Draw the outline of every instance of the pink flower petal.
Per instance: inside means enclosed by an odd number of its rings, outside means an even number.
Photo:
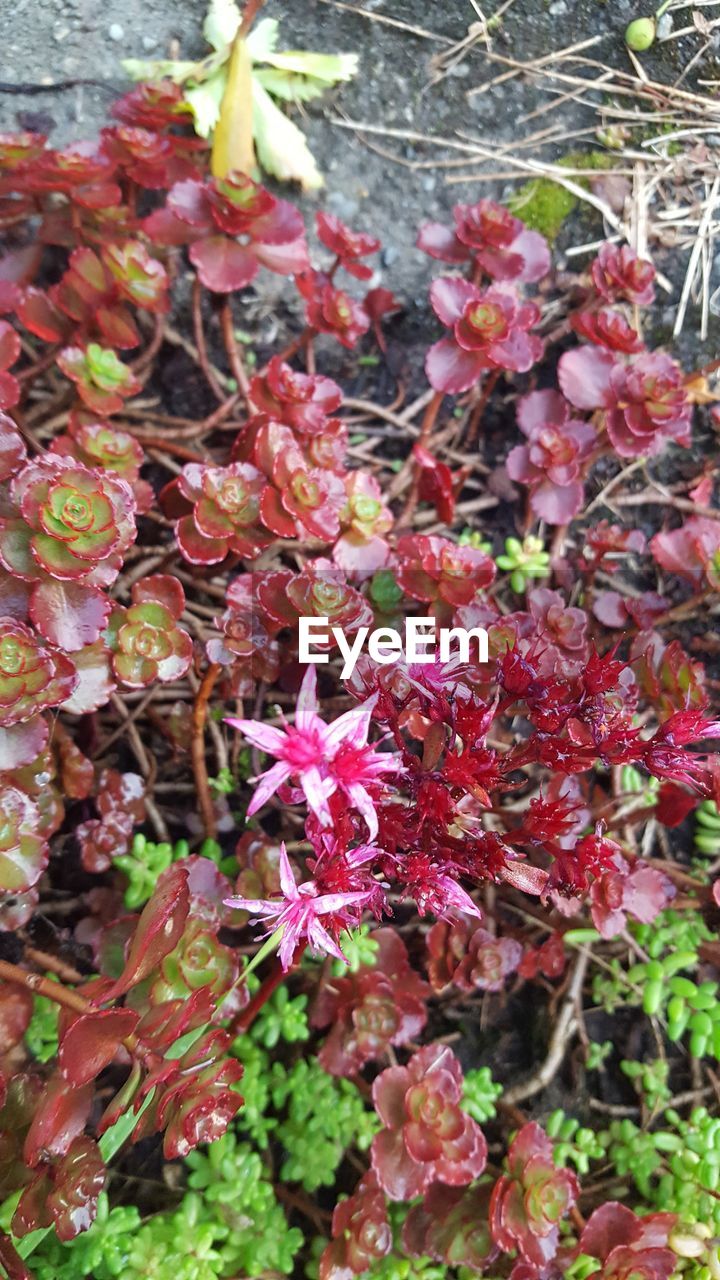
[[[335,788],[335,784],[331,783],[329,792],[327,783],[332,780],[323,779],[317,766],[312,766],[302,772],[300,780],[308,805],[320,822],[324,825],[331,825],[332,819],[327,803],[327,797]]]
[[[257,785],[247,811],[249,817],[254,815],[275,793],[282,784],[289,779],[292,773],[292,767],[283,761],[279,761],[257,779]]]
[[[315,664],[310,664],[305,672],[296,704],[295,723],[296,729],[306,732],[316,726],[318,709],[317,692],[317,672]]]
[[[224,722],[241,731],[246,739],[255,746],[270,754],[279,755],[287,741],[287,735],[282,731],[274,727],[252,720],[229,717]]]
[[[285,898],[290,900],[298,897],[298,892],[295,879],[287,853],[285,842],[283,841],[280,845],[278,866],[280,886]]]

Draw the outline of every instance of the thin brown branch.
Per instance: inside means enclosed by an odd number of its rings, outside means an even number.
[[[209,785],[205,752],[205,738],[204,733],[208,711],[208,703],[222,668],[219,664],[211,664],[205,674],[195,697],[192,716],[192,731],[191,752],[199,809],[203,821],[206,838],[215,838],[217,834],[217,825],[214,807]]]
[[[40,995],[76,1013],[87,1013],[94,1007],[82,996],[59,983],[54,982],[43,975],[35,974],[9,962],[0,960],[0,981],[6,981],[24,988],[35,995]]]
[[[209,360],[202,316],[202,284],[197,276],[193,282],[192,299],[192,313],[194,333],[198,356],[198,360],[206,380],[213,393],[219,401],[224,403],[226,396],[216,377]]]
[[[503,1096],[504,1103],[508,1105],[516,1105],[542,1091],[551,1081],[562,1063],[570,1040],[577,1026],[576,1005],[581,993],[590,956],[589,950],[583,949],[579,954],[574,964],[567,990],[554,1025],[546,1058],[529,1078],[506,1090]]]
[[[232,374],[236,381],[239,389],[249,407],[252,407],[249,389],[249,379],[243,363],[234,329],[234,323],[230,301],[226,299],[221,308],[221,328],[225,347]]]

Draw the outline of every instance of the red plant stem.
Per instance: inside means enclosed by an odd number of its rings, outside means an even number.
[[[33,1274],[27,1267],[24,1261],[17,1252],[12,1241],[4,1231],[0,1231],[0,1264],[7,1274],[8,1280],[34,1280]]]
[[[248,32],[257,15],[263,7],[265,0],[247,0],[243,13],[238,35],[244,37]]]
[[[209,362],[202,317],[202,284],[197,276],[193,282],[192,297],[192,313],[194,333],[198,354],[198,359],[204,375],[213,393],[220,402],[224,402],[226,398],[225,393],[219,384]]]
[[[420,433],[417,443],[426,448],[444,396],[444,392],[436,391],[428,404],[422,421]]]
[[[484,383],[480,397],[471,414],[466,437],[466,446],[474,445],[478,435],[480,424],[490,397],[498,380],[501,371],[497,368],[489,374]]]
[[[130,367],[136,374],[145,371],[152,363],[163,342],[165,332],[166,318],[162,315],[157,315],[152,338],[143,352],[132,362]]]
[[[54,973],[63,982],[78,984],[85,980],[82,974],[73,967],[51,954],[28,945],[24,949],[24,955],[27,960],[38,967]]]
[[[0,960],[0,980],[4,980],[23,987],[32,993],[41,995],[77,1013],[86,1013],[92,1010],[92,1005],[84,997],[60,984],[52,981],[41,975],[32,973],[8,962]]]
[[[221,327],[225,346],[232,374],[250,410],[252,411],[252,402],[250,397],[249,380],[247,373],[244,367],[234,330],[234,324],[230,302],[226,300],[223,304],[221,311]]]
[[[396,530],[409,526],[418,503],[419,467],[415,462],[413,451],[411,451],[396,481],[397,487],[396,494],[404,489],[403,479],[411,470],[413,477],[409,494],[405,505],[398,519]],[[441,404],[445,394],[436,390],[426,408],[416,446],[427,448],[438,413]]]
[[[184,461],[203,463],[208,459],[182,445],[177,444],[162,437],[135,431],[132,427],[128,427],[128,432],[143,445],[163,451]]]
[[[208,710],[208,702],[221,671],[221,664],[210,664],[196,694],[193,707],[192,722],[191,756],[200,812],[203,821],[206,838],[216,839],[217,827],[215,812],[209,785],[205,753],[205,740],[204,733]]]

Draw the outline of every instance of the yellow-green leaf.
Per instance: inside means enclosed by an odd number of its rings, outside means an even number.
[[[199,62],[172,60],[152,60],[126,59],[121,61],[121,66],[130,78],[136,81],[148,81],[153,82],[168,78],[180,85],[186,79],[196,77],[201,71],[203,63]]]
[[[220,114],[221,105],[227,81],[227,72],[224,65],[210,78],[195,86],[186,89],[184,96],[193,113],[195,130],[200,137],[208,138],[217,124]]]
[[[255,25],[247,36],[247,44],[250,55],[253,62],[264,62],[267,56],[275,50],[279,36],[279,24],[277,20],[272,18],[265,18]]]
[[[261,60],[276,68],[309,76],[322,81],[328,86],[343,81],[350,80],[358,71],[358,55],[353,53],[343,54],[324,54],[300,50],[269,53]]]
[[[322,81],[290,72],[286,72],[269,66],[261,67],[256,66],[253,70],[253,78],[268,92],[274,97],[291,102],[300,102],[309,101],[320,96],[327,91],[328,85]]]
[[[219,117],[214,132],[211,155],[211,171],[214,177],[222,178],[234,171],[251,174],[255,167],[255,156],[253,142],[253,104],[254,100],[251,63],[245,39],[236,36],[227,69],[227,80],[222,98]]]
[[[253,79],[254,126],[258,157],[263,168],[269,173],[283,181],[294,180],[299,181],[305,191],[318,190],[323,184],[323,178],[301,130],[283,114],[257,79]]]
[[[234,0],[211,0],[203,26],[203,33],[207,41],[216,51],[227,50],[236,36],[241,20],[240,10]]]

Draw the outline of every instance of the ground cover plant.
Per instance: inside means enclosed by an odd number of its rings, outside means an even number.
[[[189,129],[181,89],[168,81],[140,85],[118,102],[99,142],[55,150],[35,133],[2,136],[0,299],[0,1018],[2,1045],[0,1264],[9,1280],[123,1276],[183,1280],[290,1274],[314,1277],[483,1275],[517,1280],[718,1277],[720,1166],[717,1107],[720,823],[712,642],[702,620],[718,589],[720,542],[712,467],[692,451],[693,433],[713,432],[711,369],[685,368],[642,334],[656,272],[626,244],[606,242],[581,274],[558,279],[544,237],[489,199],[456,206],[453,224],[418,227],[429,278],[427,380],[399,386],[389,405],[347,395],[335,375],[392,369],[402,302],[372,278],[379,240],[320,211],[309,229],[297,208],[239,170],[210,175],[208,148]],[[342,644],[415,616],[488,634],[488,655],[452,648],[429,664],[363,650],[344,679]],[[253,336],[255,289],[265,271],[281,276],[293,304],[275,345]],[[300,618],[335,626],[318,665],[300,662]]]

